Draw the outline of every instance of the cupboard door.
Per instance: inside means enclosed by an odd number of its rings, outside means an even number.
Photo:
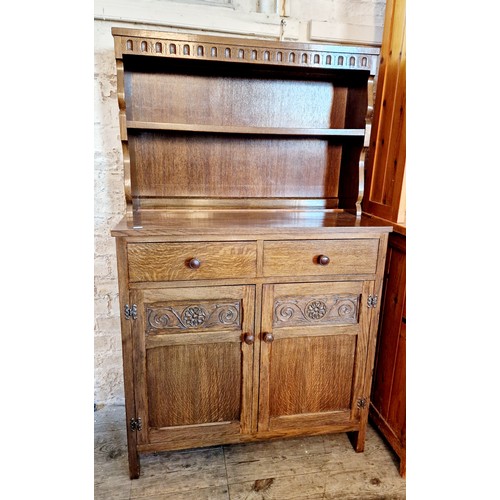
[[[366,360],[369,331],[369,317],[366,302],[372,286],[371,282],[336,282],[325,283],[265,285],[263,295],[260,398],[259,411],[259,432],[291,430],[300,426],[314,427],[355,425],[359,420],[359,408],[363,406]]]
[[[138,443],[144,450],[153,445],[168,449],[206,445],[233,439],[242,433],[249,432],[251,420],[254,314],[254,286],[228,286],[137,290],[132,292],[137,309],[137,317],[133,324],[136,404],[137,414],[142,420],[142,429],[137,432]]]

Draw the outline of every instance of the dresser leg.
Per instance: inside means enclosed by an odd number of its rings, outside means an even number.
[[[364,451],[366,434],[367,427],[368,421],[368,413],[366,409],[362,411],[360,422],[360,426],[358,431],[348,432],[348,436],[355,451],[359,453]]]
[[[129,466],[129,471],[130,479],[135,479],[139,478],[140,472],[140,462],[139,455],[136,450],[131,448],[130,446],[128,454]]]
[[[400,459],[400,467],[399,471],[402,478],[406,478],[406,458],[404,454]]]
[[[348,432],[347,434],[352,445],[355,451],[359,453],[364,451],[365,439],[366,433],[366,429],[361,429],[358,431]]]

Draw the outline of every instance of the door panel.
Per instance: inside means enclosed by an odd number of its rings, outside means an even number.
[[[273,357],[270,373],[270,417],[299,414],[324,412],[350,408],[355,348],[356,340],[354,336],[343,336],[339,338],[328,336],[319,337],[293,338],[281,339],[277,336],[273,348]]]
[[[147,369],[147,376],[149,420],[150,427],[157,428],[173,426],[198,424],[240,420],[240,395],[238,390],[241,385],[241,351],[239,338],[236,343],[222,342],[193,345],[181,345],[167,346],[148,350]],[[193,379],[197,383],[190,383]]]
[[[137,308],[137,317],[133,325],[135,363],[138,368],[135,382],[137,414],[142,418],[143,429],[138,432],[138,442],[142,445],[173,442],[176,437],[187,436],[202,440],[206,436],[213,440],[216,435],[226,438],[249,431],[251,418],[253,346],[243,342],[244,333],[254,333],[254,305],[255,291],[253,286],[225,286],[164,289],[136,290],[131,293]]]
[[[259,417],[259,431],[282,430],[298,425],[318,426],[355,423],[359,418],[359,411],[356,404],[361,395],[365,375],[367,342],[369,329],[366,299],[371,289],[371,282],[340,282],[332,283],[264,285],[262,323],[263,341],[261,345],[261,375]],[[272,334],[272,342],[266,341],[268,332]]]

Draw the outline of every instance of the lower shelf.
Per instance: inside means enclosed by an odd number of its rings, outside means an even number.
[[[262,127],[240,126],[215,125],[197,124],[158,122],[134,121],[127,121],[127,129],[156,130],[185,131],[194,132],[209,133],[245,134],[254,135],[283,135],[306,136],[317,136],[321,137],[328,136],[350,136],[363,137],[365,134],[365,129],[339,128],[300,128],[278,127]]]

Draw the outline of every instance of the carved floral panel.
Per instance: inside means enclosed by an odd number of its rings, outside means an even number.
[[[273,327],[283,327],[304,325],[355,324],[358,322],[359,304],[359,295],[349,294],[343,294],[341,295],[315,296],[301,297],[280,297],[275,300],[273,310]]]
[[[197,302],[178,302],[146,304],[145,310],[146,332],[149,335],[157,333],[161,333],[165,330],[184,330],[223,329],[237,330],[241,328],[241,301],[229,301],[225,302],[205,301]]]

